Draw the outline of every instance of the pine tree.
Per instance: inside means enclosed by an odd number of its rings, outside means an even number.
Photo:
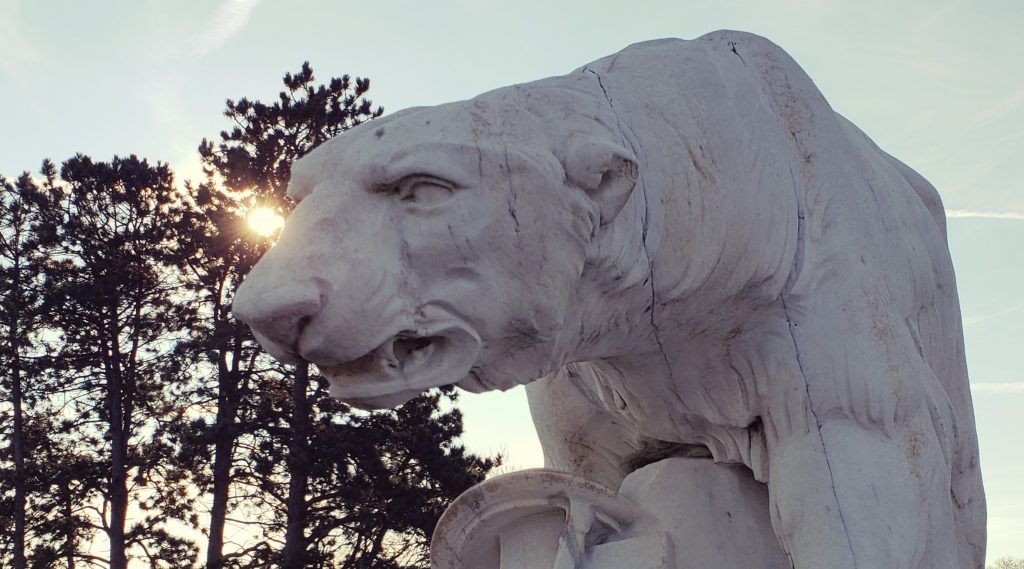
[[[178,227],[178,238],[191,253],[185,260],[184,271],[185,285],[190,290],[199,318],[188,339],[179,346],[180,353],[191,365],[193,405],[216,408],[215,417],[195,417],[177,426],[180,462],[192,465],[193,479],[211,498],[205,567],[218,568],[225,566],[224,539],[227,517],[233,506],[230,495],[235,458],[240,440],[252,430],[251,412],[260,396],[258,385],[267,374],[277,373],[278,366],[263,352],[246,326],[232,317],[230,309],[231,300],[238,283],[269,245],[269,241],[249,230],[238,197],[214,190],[208,183],[186,188],[194,201],[194,207],[187,211]],[[207,461],[211,449],[212,465]]]
[[[10,489],[10,500],[4,504],[4,520],[11,520],[10,532],[2,532],[11,540],[7,547],[0,548],[0,561],[9,556],[12,568],[46,567],[47,560],[66,548],[53,532],[56,515],[47,505],[48,493],[47,474],[54,471],[56,464],[44,458],[48,451],[61,445],[60,432],[66,423],[55,411],[53,397],[56,386],[48,372],[44,294],[46,269],[50,261],[44,217],[52,213],[56,205],[51,196],[41,189],[27,172],[12,183],[0,176],[0,317],[4,332],[0,338],[0,391],[9,407],[10,421],[2,423],[11,428],[1,436],[11,444],[0,451],[0,463],[11,465],[3,470],[2,485]],[[43,176],[54,176],[52,163],[43,162]]]
[[[60,346],[52,365],[71,395],[67,413],[77,419],[76,432],[69,435],[65,464],[82,463],[83,471],[104,471],[94,522],[107,534],[110,569],[124,569],[132,556],[145,558],[151,567],[187,567],[195,557],[195,546],[167,530],[168,520],[188,520],[191,514],[185,473],[170,460],[172,447],[163,426],[182,411],[173,393],[183,376],[174,348],[192,325],[192,316],[176,278],[183,255],[170,229],[178,225],[181,211],[170,170],[165,164],[152,165],[134,156],[99,163],[81,154],[62,163],[59,184],[48,175],[50,193],[59,194],[59,206],[47,216],[53,258],[46,270],[47,322],[60,337]],[[74,512],[67,513],[66,523],[73,522]],[[135,521],[129,523],[129,509]]]
[[[337,133],[381,114],[365,97],[370,82],[345,76],[317,86],[307,63],[298,74],[284,76],[285,90],[274,104],[228,100],[226,115],[237,125],[216,144],[204,140],[200,150],[209,179],[179,192],[168,167],[131,156],[100,163],[80,154],[64,162],[59,170],[46,160],[37,180],[26,174],[13,182],[0,178],[0,281],[0,562],[19,567],[125,567],[135,558],[154,568],[187,568],[195,564],[196,546],[177,532],[174,520],[199,527],[196,488],[211,495],[207,567],[269,568],[346,567],[364,569],[425,567],[428,536],[448,501],[479,480],[497,463],[466,453],[457,440],[463,426],[450,389],[423,396],[394,411],[364,414],[328,397],[326,380],[307,366],[288,367],[271,360],[229,310],[236,286],[271,242],[247,229],[245,213],[258,205],[285,214],[294,206],[284,195],[292,162]],[[233,511],[258,530],[238,544],[225,544],[225,528]],[[87,551],[100,535],[110,544],[108,558]]]
[[[1018,557],[1005,556],[998,559],[991,565],[990,564],[989,569],[1024,569],[1024,558]]]
[[[0,423],[12,429],[0,433],[0,437],[12,444],[0,448],[0,464],[10,465],[0,478],[0,485],[11,489],[11,499],[2,501],[0,521],[12,524],[9,531],[0,530],[0,561],[9,560],[13,567],[52,567],[59,563],[69,569],[89,557],[80,547],[92,532],[92,522],[84,514],[100,487],[91,462],[75,456],[75,446],[95,447],[97,442],[78,428],[81,424],[65,403],[74,398],[50,355],[53,348],[45,338],[55,336],[47,321],[47,276],[54,265],[53,226],[47,221],[59,215],[59,192],[52,192],[57,174],[53,162],[43,161],[41,186],[26,172],[14,184],[2,179],[3,206],[0,210],[0,274],[4,282],[0,316],[9,333],[0,340],[3,375],[2,391],[9,396],[11,421]]]
[[[25,174],[15,184],[0,176],[0,321],[4,329],[0,338],[0,366],[4,371],[2,385],[5,401],[10,404],[10,431],[9,436],[11,465],[9,478],[12,495],[10,506],[12,524],[10,550],[14,569],[27,568],[26,547],[26,522],[28,483],[26,465],[25,388],[27,357],[36,342],[39,312],[41,283],[39,270],[40,262],[35,241],[35,230],[41,198]]]
[[[221,204],[226,198],[248,199],[250,208],[255,204],[283,214],[293,206],[284,196],[292,162],[332,136],[363,121],[381,115],[382,109],[371,110],[372,103],[363,97],[369,86],[369,81],[357,78],[353,84],[348,76],[333,79],[327,86],[315,86],[312,70],[307,62],[296,75],[287,74],[284,79],[285,89],[274,104],[268,105],[243,98],[236,102],[228,100],[225,115],[237,125],[229,132],[222,132],[219,146],[205,139],[199,148],[209,179],[197,196],[197,202],[214,202],[210,192],[216,176],[222,181]],[[288,497],[288,520],[282,554],[285,566],[302,567],[305,548],[303,536],[304,502],[309,429],[306,396],[309,386],[309,366],[298,366],[291,375],[291,438],[287,462],[290,466]],[[238,389],[238,376],[229,369],[218,375],[218,432],[214,434],[213,502],[207,558],[207,567],[219,567],[222,562],[223,534],[230,481],[227,464],[231,463],[232,443],[241,430],[227,428],[247,394]],[[232,254],[228,265],[233,271],[225,282],[231,293],[259,254],[243,257]],[[245,327],[231,317],[224,301],[231,300],[219,294],[218,304],[211,307],[214,313],[228,315],[222,324],[246,331],[239,341],[252,343],[252,339]],[[235,235],[235,242],[223,249],[230,254],[243,249],[246,238]]]
[[[208,327],[223,331],[208,361],[247,362],[245,369],[217,364],[217,418],[212,424],[196,425],[201,440],[214,448],[213,503],[207,567],[282,567],[287,569],[313,567],[424,567],[428,536],[445,503],[483,477],[496,463],[468,454],[457,443],[462,421],[457,410],[440,411],[441,394],[422,397],[397,411],[370,415],[353,413],[347,406],[328,397],[325,379],[305,365],[288,368],[269,363],[226,309],[236,285],[267,244],[255,244],[238,229],[246,209],[263,206],[285,215],[294,206],[285,195],[291,163],[331,137],[383,112],[365,98],[370,81],[343,76],[318,87],[308,63],[297,74],[284,76],[285,90],[272,105],[243,99],[227,102],[226,116],[237,125],[216,143],[205,140],[199,148],[209,180],[192,190],[206,221],[192,224],[198,227],[221,227],[227,230],[209,231],[194,266],[218,267],[220,277],[206,280]],[[236,506],[261,527],[260,539],[234,552],[223,552],[224,515]],[[244,357],[223,358],[224,351],[233,349]]]
[[[33,411],[26,413],[24,425],[26,451],[26,557],[29,567],[38,568],[60,567],[74,569],[80,562],[86,566],[99,559],[87,552],[91,539],[95,534],[95,521],[92,512],[107,472],[91,452],[83,452],[84,446],[102,444],[94,436],[80,434],[80,422],[73,418],[59,418],[59,406],[49,403],[35,403]]]

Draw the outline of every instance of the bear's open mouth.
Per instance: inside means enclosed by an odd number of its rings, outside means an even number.
[[[393,407],[430,388],[458,382],[468,374],[479,350],[481,340],[471,331],[462,327],[452,327],[426,334],[401,332],[391,337],[365,355],[349,361],[331,365],[317,365],[329,382],[331,395],[359,408],[374,408]]]
[[[383,344],[360,358],[332,366],[327,366],[320,368],[325,372],[333,375],[358,376],[379,371],[393,370],[410,371],[421,365],[442,346],[447,342],[445,338],[440,336],[420,337],[400,335],[389,339]]]

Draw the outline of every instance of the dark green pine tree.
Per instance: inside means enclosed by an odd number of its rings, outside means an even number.
[[[310,487],[309,526],[310,567],[364,569],[427,568],[429,540],[437,521],[450,502],[471,486],[481,481],[498,463],[497,459],[484,459],[465,452],[459,441],[463,428],[461,414],[449,405],[442,406],[442,400],[455,401],[453,390],[449,388],[418,397],[394,411],[345,416],[343,407],[321,410],[312,443],[317,450]]]
[[[52,258],[46,270],[47,325],[59,336],[59,348],[52,359],[51,371],[65,386],[66,415],[77,418],[74,433],[68,433],[66,446],[59,452],[65,465],[79,464],[82,471],[101,474],[91,522],[106,535],[110,557],[101,561],[112,569],[124,569],[131,558],[143,558],[150,567],[190,567],[196,556],[195,545],[168,530],[170,520],[193,521],[186,472],[172,460],[174,454],[165,426],[185,411],[178,394],[184,375],[175,348],[195,322],[178,278],[185,255],[172,230],[180,224],[182,208],[169,168],[131,156],[98,163],[80,154],[62,163],[59,182],[48,176],[50,194],[57,194],[58,205],[46,218]],[[79,479],[66,493],[88,491],[88,484]],[[77,513],[67,512],[69,524]],[[75,495],[64,500],[73,504]]]
[[[216,390],[206,382],[206,399],[217,402],[217,419],[205,424],[192,423],[193,440],[214,449],[213,471],[208,477],[213,500],[207,567],[339,567],[380,568],[425,566],[426,545],[434,523],[448,501],[484,476],[496,463],[466,453],[458,443],[462,419],[457,410],[440,411],[442,394],[421,397],[398,411],[369,415],[352,413],[348,407],[328,397],[325,380],[306,365],[287,368],[269,363],[227,309],[239,281],[267,244],[255,244],[238,229],[248,208],[263,207],[285,215],[295,206],[285,195],[291,163],[334,135],[383,113],[365,97],[370,81],[345,76],[317,86],[310,65],[304,64],[300,72],[284,76],[285,91],[271,105],[244,99],[228,102],[225,114],[236,126],[216,143],[205,140],[199,148],[209,180],[193,190],[202,219],[191,226],[208,228],[193,265],[202,268],[196,274],[219,274],[196,287],[205,291],[208,335],[216,340],[207,348],[206,369],[216,369]],[[259,536],[229,552],[224,551],[224,516],[237,507],[259,526]]]
[[[26,449],[26,556],[29,567],[74,569],[79,566],[90,567],[97,561],[106,561],[89,553],[90,543],[96,534],[96,521],[93,514],[105,477],[110,473],[87,447],[102,444],[97,438],[80,432],[83,422],[76,417],[61,417],[61,405],[36,402],[26,414],[24,424],[24,438]],[[51,394],[55,403],[61,396]]]
[[[196,206],[185,212],[178,227],[178,239],[192,253],[186,258],[183,273],[185,287],[189,290],[199,318],[187,339],[179,345],[179,352],[189,364],[191,403],[201,409],[215,409],[214,413],[182,418],[175,426],[179,462],[191,470],[194,484],[209,495],[210,511],[205,530],[207,535],[205,568],[216,569],[230,565],[237,552],[225,557],[225,531],[229,514],[237,507],[238,496],[232,494],[237,456],[260,423],[253,418],[266,377],[281,374],[281,369],[258,345],[247,327],[231,315],[231,301],[238,283],[269,245],[269,240],[251,231],[243,214],[247,202],[205,183],[197,187],[185,186]]]
[[[59,192],[51,192],[56,176],[55,166],[47,160],[42,166],[43,186],[38,185],[27,172],[12,183],[0,179],[3,196],[0,217],[0,277],[3,281],[0,315],[8,333],[0,341],[0,359],[4,373],[1,390],[10,404],[11,421],[0,421],[10,431],[0,431],[0,437],[11,444],[0,447],[1,485],[11,490],[11,499],[0,502],[0,519],[11,528],[0,528],[0,566],[9,561],[11,567],[62,567],[73,569],[78,563],[91,560],[84,548],[93,532],[93,523],[85,513],[93,506],[99,484],[94,463],[88,457],[76,456],[76,447],[94,447],[99,443],[79,428],[84,423],[69,410],[68,401],[74,398],[49,356],[53,348],[44,338],[55,336],[47,324],[46,277],[53,263],[53,227],[43,221],[57,214]]]
[[[33,356],[38,355],[42,280],[41,273],[42,260],[37,240],[37,228],[40,208],[45,207],[43,198],[26,173],[15,183],[0,176],[0,328],[0,397],[9,406],[4,409],[10,417],[3,417],[4,428],[0,435],[9,443],[3,451],[2,481],[4,498],[10,495],[9,503],[4,499],[4,520],[11,520],[11,527],[0,530],[10,541],[2,549],[10,555],[11,566],[15,569],[27,568],[26,537],[28,510],[27,506],[30,482],[26,466],[27,456],[33,449],[28,436],[30,430],[26,425],[26,412],[39,388],[37,369],[33,364]],[[8,556],[0,553],[0,561]]]

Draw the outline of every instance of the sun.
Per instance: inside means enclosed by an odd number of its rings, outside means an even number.
[[[258,207],[249,211],[246,218],[250,229],[259,235],[265,237],[269,237],[275,235],[284,226],[284,218],[271,208],[263,207]]]

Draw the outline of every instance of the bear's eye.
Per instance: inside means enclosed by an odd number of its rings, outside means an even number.
[[[421,175],[415,175],[403,178],[393,186],[392,190],[398,199],[405,203],[428,206],[441,203],[453,196],[455,187],[449,182],[431,176]]]

